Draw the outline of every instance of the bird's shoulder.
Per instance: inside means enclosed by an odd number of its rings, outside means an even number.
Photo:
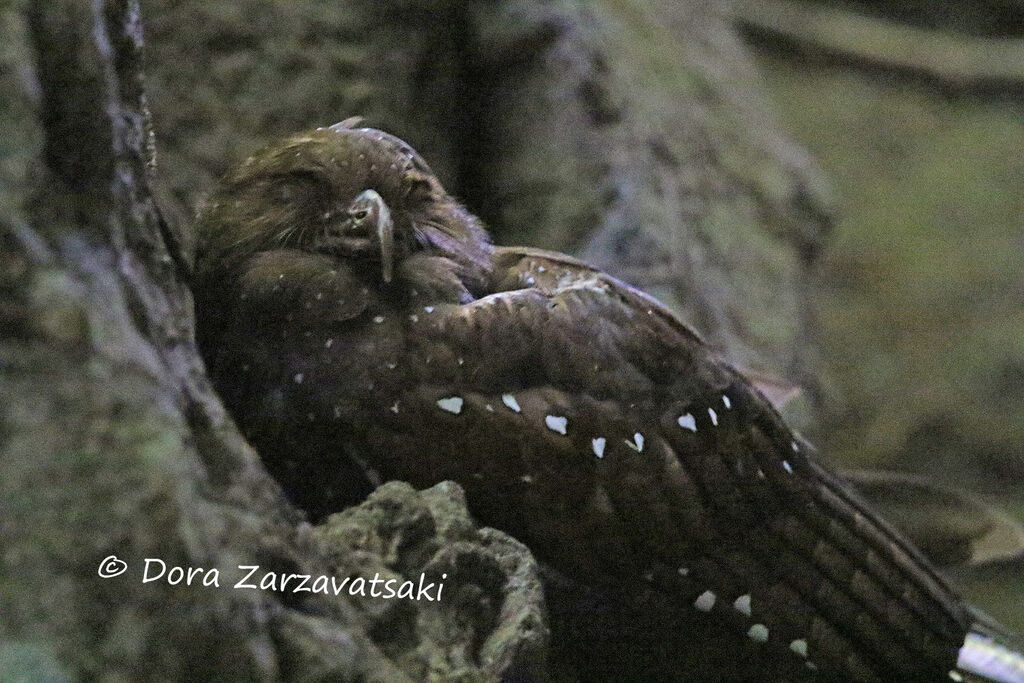
[[[497,247],[494,251],[494,281],[493,288],[495,292],[510,292],[527,288],[534,289],[549,297],[570,295],[576,292],[588,290],[602,295],[598,301],[606,307],[626,308],[639,312],[662,325],[673,333],[692,343],[705,345],[701,336],[658,300],[633,286],[612,276],[585,262],[563,253],[527,247]]]

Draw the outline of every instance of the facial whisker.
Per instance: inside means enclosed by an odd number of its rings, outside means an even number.
[[[307,233],[311,230],[317,230],[319,226],[312,224],[307,224],[299,228],[297,242],[300,244],[306,244]]]
[[[261,236],[258,232],[253,234],[245,235],[240,238],[226,247],[229,249],[233,249],[239,247],[257,239]]]
[[[275,239],[280,246],[288,246],[288,242],[296,232],[301,232],[302,225],[297,224],[296,225],[287,227],[278,234]],[[301,242],[301,233],[298,241]]]

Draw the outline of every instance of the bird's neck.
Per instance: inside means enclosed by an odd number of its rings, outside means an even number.
[[[476,269],[473,261],[466,261],[431,252],[419,252],[402,260],[397,269],[398,281],[412,302],[425,304],[436,303],[467,303],[485,294],[490,280],[490,270]]]
[[[416,279],[429,279],[433,277],[447,281],[453,276],[460,280],[465,289],[476,294],[486,293],[490,285],[493,268],[492,247],[489,236],[480,221],[455,200],[447,198],[434,204],[423,219],[415,222],[416,240],[423,250],[405,260],[413,260],[407,271],[423,270]]]

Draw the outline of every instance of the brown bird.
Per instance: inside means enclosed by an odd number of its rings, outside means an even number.
[[[227,174],[201,213],[195,291],[200,345],[214,381],[229,409],[293,501],[316,519],[353,503],[384,479],[401,479],[423,488],[450,478],[465,487],[470,509],[480,522],[507,531],[526,543],[539,559],[594,596],[615,596],[642,615],[647,606],[668,620],[670,665],[646,669],[651,677],[739,679],[960,680],[957,657],[972,621],[968,611],[914,550],[816,462],[771,406],[738,372],[717,359],[695,333],[656,300],[569,256],[527,248],[493,247],[479,221],[445,191],[423,159],[403,140],[345,122],[285,139],[258,153]],[[601,668],[611,657],[584,662],[585,678],[620,678],[629,672]],[[627,650],[631,644],[608,642],[593,650]]]

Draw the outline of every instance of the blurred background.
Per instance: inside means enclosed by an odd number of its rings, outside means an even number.
[[[973,3],[864,1],[781,4],[775,16],[766,15],[773,3],[737,5],[769,94],[786,130],[818,159],[836,191],[836,221],[819,265],[822,286],[815,293],[825,394],[821,405],[819,442],[834,466],[914,472],[992,506],[1018,523],[1024,522],[1024,83],[1024,3],[1013,0]],[[1024,630],[1024,578],[1019,557],[1019,534],[1008,533],[1007,554],[1018,558],[948,569],[965,591],[1019,631]],[[960,507],[919,499],[912,486],[886,491],[866,480],[866,491],[908,525],[937,535],[978,534],[977,518]]]

